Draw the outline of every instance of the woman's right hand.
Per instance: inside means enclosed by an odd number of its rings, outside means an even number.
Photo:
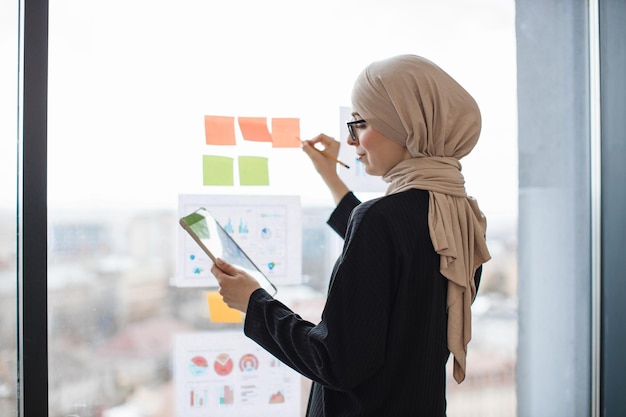
[[[327,158],[317,150],[312,148],[318,143],[322,145],[324,152],[336,158],[339,152],[340,142],[331,137],[324,134],[320,134],[310,140],[302,141],[302,149],[310,158],[316,170],[320,175],[326,184],[330,191],[336,204],[350,191],[340,178],[337,172],[337,163],[331,159]]]
[[[324,134],[320,134],[310,140],[302,141],[302,149],[309,157],[313,163],[316,170],[325,181],[329,178],[337,177],[337,163],[327,158],[317,150],[321,148],[312,149],[317,144],[322,144],[321,150],[330,155],[336,158],[338,154],[340,146],[340,143],[333,138]]]

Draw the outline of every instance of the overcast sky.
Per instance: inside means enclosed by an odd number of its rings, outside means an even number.
[[[478,146],[462,162],[468,193],[476,197],[489,218],[517,218],[517,143],[514,0],[414,0],[356,1],[319,0],[314,2],[275,1],[114,0],[106,2],[65,0],[50,3],[49,112],[49,197],[51,205],[76,206],[135,204],[175,207],[177,194],[215,192],[202,186],[198,155],[204,153],[202,115],[300,117],[302,137],[307,138],[321,132],[338,135],[340,106],[349,106],[350,87],[359,71],[371,61],[405,53],[419,54],[433,60],[460,82],[476,99],[483,114],[483,130]],[[15,2],[0,1],[0,159],[0,207],[13,207],[15,191],[17,12]],[[269,193],[301,194],[304,202],[330,202],[330,196],[308,162],[298,149],[276,154],[281,167]],[[269,192],[239,188],[229,192]]]

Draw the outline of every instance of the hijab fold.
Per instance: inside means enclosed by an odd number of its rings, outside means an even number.
[[[454,358],[453,376],[459,384],[465,377],[467,346],[471,338],[471,305],[476,295],[474,276],[478,268],[491,258],[486,243],[486,220],[475,199],[467,196],[459,160],[470,152],[478,141],[481,125],[480,111],[474,99],[450,76],[429,60],[413,55],[403,55],[370,64],[357,78],[352,94],[353,109],[377,131],[407,148],[412,157],[401,162],[382,177],[389,185],[387,194],[397,193],[413,188],[428,190],[430,198],[428,218],[429,230],[434,249],[440,256],[440,272],[448,281],[447,307],[448,311],[447,333],[448,347]]]

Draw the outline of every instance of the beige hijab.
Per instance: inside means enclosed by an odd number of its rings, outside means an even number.
[[[440,271],[448,280],[447,306],[448,310],[447,337],[449,349],[454,356],[453,378],[459,383],[465,378],[467,345],[471,338],[471,306],[476,294],[474,275],[479,266],[490,259],[485,239],[486,221],[475,199],[467,196],[459,160],[470,152],[478,141],[481,127],[480,111],[474,99],[451,77],[429,60],[413,55],[403,55],[370,64],[357,78],[352,94],[353,109],[375,129],[387,137],[407,147],[412,157],[393,167],[382,179],[390,183],[387,195],[413,188],[428,190],[430,195],[429,218],[429,230],[434,249],[440,256]]]

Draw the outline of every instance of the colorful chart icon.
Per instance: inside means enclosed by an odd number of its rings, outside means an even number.
[[[229,375],[232,371],[234,365],[232,360],[227,353],[220,353],[216,358],[214,362],[214,370],[218,375],[223,376]]]
[[[269,404],[281,404],[285,402],[285,398],[284,394],[280,391],[277,392],[272,394],[269,400]]]
[[[208,362],[204,357],[200,356],[194,356],[190,361],[188,365],[188,369],[193,376],[200,376],[205,375],[208,371]]]
[[[208,402],[207,399],[207,391],[205,390],[200,392],[192,389],[189,394],[190,396],[190,407],[194,408],[199,407],[206,407]]]
[[[259,365],[259,364],[258,360],[256,356],[252,354],[247,354],[243,356],[242,356],[239,362],[239,367],[242,372],[253,372],[257,370]]]
[[[225,385],[217,387],[217,391],[218,403],[221,407],[222,406],[234,405],[234,390],[233,386],[229,385]]]
[[[234,231],[233,228],[230,217],[228,220],[228,221],[223,227],[226,232],[230,234],[233,234]]]

